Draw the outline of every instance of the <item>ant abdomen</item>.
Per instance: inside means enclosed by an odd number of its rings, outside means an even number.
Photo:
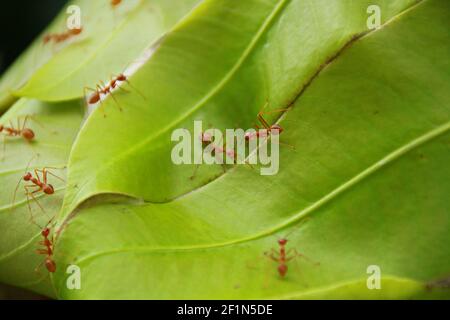
[[[288,266],[286,264],[282,264],[278,266],[278,271],[281,277],[284,277],[286,274],[288,270]]]
[[[52,194],[54,193],[54,189],[52,185],[49,184],[43,187],[43,189],[44,193],[48,195]]]
[[[56,270],[56,266],[55,262],[51,259],[50,258],[46,258],[45,263],[45,265],[48,271],[52,273],[54,273]]]
[[[23,138],[24,138],[29,141],[31,141],[35,136],[34,132],[30,129],[23,129],[22,134]]]

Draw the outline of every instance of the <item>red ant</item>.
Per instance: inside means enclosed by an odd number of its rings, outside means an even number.
[[[30,142],[34,139],[35,135],[34,131],[29,128],[26,127],[27,119],[28,121],[29,116],[26,116],[23,125],[21,126],[20,122],[20,118],[17,118],[17,128],[15,128],[11,121],[9,123],[10,127],[4,127],[6,126],[0,124],[0,133],[5,133],[7,137],[8,136],[12,137],[16,137],[20,136],[21,137],[27,141]]]
[[[269,136],[270,134],[275,133],[280,134],[285,130],[280,126],[282,125],[277,124],[269,125],[267,121],[264,119],[263,115],[265,114],[279,112],[283,112],[289,109],[287,108],[283,108],[285,109],[278,109],[267,112],[264,112],[263,110],[258,113],[257,118],[262,125],[263,125],[263,129],[261,129],[257,124],[256,127],[257,131],[253,133],[247,133],[245,134],[245,138],[247,141],[256,138],[261,137],[265,138]]]
[[[236,154],[234,150],[232,149],[226,149],[225,146],[220,146],[214,143],[213,142],[213,135],[209,134],[203,132],[200,136],[199,139],[201,140],[203,148],[204,147],[206,147],[210,145],[215,156],[217,156],[221,154],[225,154],[227,158],[228,157],[236,161]],[[193,174],[190,178],[192,181],[195,177],[199,166],[197,163]],[[222,163],[222,166],[225,173],[226,170],[225,163]]]
[[[59,43],[63,42],[72,37],[81,34],[82,30],[84,29],[80,27],[80,28],[69,29],[68,31],[58,34],[48,34],[44,36],[43,40],[44,44],[46,44],[52,41],[54,41],[54,43]]]
[[[45,239],[41,241],[38,243],[46,248],[36,249],[36,253],[44,255],[46,255],[45,260],[35,269],[38,270],[41,265],[44,264],[50,273],[54,273],[56,270],[56,264],[54,260],[52,258],[54,250],[54,235],[50,240],[49,236],[51,231],[49,227],[48,227],[52,220],[52,218],[42,230],[40,235]]]
[[[293,259],[302,257],[310,261],[306,256],[300,253],[294,248],[286,250],[286,246],[288,242],[287,235],[277,241],[279,246],[278,251],[273,248],[269,251],[264,253],[267,257],[273,261],[277,262],[278,264],[277,270],[281,278],[285,277],[288,271],[288,267],[287,263]],[[315,265],[320,265],[320,263],[315,263]]]
[[[55,190],[52,184],[48,183],[48,174],[64,182],[64,180],[51,172],[47,169],[61,169],[59,168],[55,168],[45,167],[42,169],[34,169],[34,175],[30,172],[28,172],[28,165],[24,175],[19,181],[14,192],[13,201],[13,205],[14,205],[17,192],[21,182],[23,181],[32,183],[31,184],[25,185],[24,188],[27,199],[27,203],[31,216],[31,220],[33,217],[30,204],[30,197],[36,202],[43,212],[46,212],[41,205],[34,196],[41,191],[44,195],[50,195],[54,194]],[[33,190],[29,190],[33,188],[37,188]]]
[[[110,94],[118,106],[120,111],[123,111],[112,93],[114,89],[118,88],[126,92],[129,92],[120,86],[120,82],[127,82],[131,86],[132,86],[128,78],[125,74],[122,73],[117,76],[112,78],[106,86],[102,81],[102,85],[96,85],[96,89],[85,87],[85,90],[89,90],[94,92],[88,100],[88,104],[95,104],[101,101],[101,95],[106,95]],[[145,99],[145,98],[140,92],[135,89],[141,96]]]
[[[9,120],[9,127],[8,127],[4,125],[0,124],[0,133],[3,133],[2,137],[3,143],[3,152],[2,159],[3,159],[6,149],[5,136],[8,137],[19,137],[23,138],[26,142],[31,142],[35,139],[35,134],[33,130],[29,128],[27,128],[27,122],[30,117],[31,116],[25,116],[25,120],[21,126],[20,117],[17,118],[17,127],[14,127],[13,123]]]

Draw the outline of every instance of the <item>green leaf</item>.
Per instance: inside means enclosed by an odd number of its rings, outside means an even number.
[[[171,132],[177,128],[192,128],[193,120],[204,120],[205,124],[216,128],[251,127],[258,112],[268,98],[273,109],[289,106],[320,68],[356,36],[366,32],[367,8],[373,1],[350,2],[346,1],[315,1],[313,6],[309,1],[252,0],[235,3],[231,9],[228,0],[204,1],[184,22],[176,26],[160,45],[153,56],[131,79],[132,87],[128,87],[129,93],[118,93],[91,116],[80,134],[70,160],[70,180],[81,188],[68,191],[64,213],[68,214],[81,202],[96,194],[103,193],[125,194],[154,202],[165,202],[187,193],[209,182],[222,174],[221,166],[202,168],[194,180],[188,179],[194,172],[194,166],[175,166],[171,160]],[[410,7],[413,1],[378,1],[383,13],[384,21]],[[145,100],[140,96],[138,92],[145,93]],[[124,111],[119,113],[117,103]],[[99,151],[91,154],[92,147]],[[99,136],[97,132],[109,132]]]
[[[0,123],[8,126],[10,120],[15,124],[18,118],[24,121],[23,116],[34,116],[28,122],[27,128],[31,128],[35,133],[35,138],[33,142],[27,144],[21,137],[15,138],[6,137],[1,149],[2,155],[0,162],[0,184],[3,186],[0,193],[0,225],[2,231],[0,237],[0,281],[9,284],[29,289],[50,296],[55,296],[46,270],[42,267],[35,273],[35,269],[43,261],[44,257],[35,253],[40,237],[40,229],[35,223],[43,226],[57,213],[61,206],[65,188],[65,184],[51,177],[51,182],[55,188],[55,194],[51,196],[44,196],[39,193],[36,197],[40,204],[45,208],[45,212],[41,211],[35,202],[30,200],[33,211],[29,211],[23,188],[24,182],[20,184],[14,202],[14,191],[24,173],[27,168],[31,171],[36,168],[41,169],[46,166],[63,168],[67,163],[71,147],[80,126],[83,114],[81,105],[78,101],[56,104],[46,104],[35,100],[21,99],[1,118]],[[60,177],[65,177],[65,170],[51,170]]]
[[[0,84],[0,104],[6,104],[12,90],[16,95],[39,99],[45,101],[59,101],[75,99],[84,96],[83,87],[95,87],[101,80],[106,81],[114,74],[119,74],[132,64],[142,62],[141,54],[154,43],[194,6],[200,0],[188,0],[178,1],[157,0],[147,1],[131,0],[125,1],[115,9],[111,8],[109,1],[97,1],[80,0],[71,2],[81,7],[83,33],[72,41],[58,45],[49,44],[43,45],[41,36],[6,75]],[[45,33],[59,33],[65,30],[65,21],[68,16],[64,10],[52,25]]]
[[[442,0],[427,0],[402,11],[380,29],[352,41],[327,65],[314,64],[342,46],[330,30],[322,31],[333,45],[318,42],[311,50],[308,42],[299,44],[294,35],[304,34],[305,39],[320,38],[321,33],[298,31],[293,25],[311,17],[319,22],[334,10],[320,11],[318,2],[246,1],[230,13],[223,1],[207,1],[183,24],[174,30],[149,62],[133,79],[133,85],[146,93],[151,108],[134,94],[120,94],[118,100],[125,111],[116,111],[111,101],[104,104],[107,119],[98,111],[90,118],[79,137],[70,161],[70,179],[78,188],[71,188],[61,219],[78,206],[76,214],[65,220],[56,246],[59,269],[53,279],[60,298],[347,298],[415,298],[434,297],[435,292],[426,290],[426,282],[449,274],[450,206],[448,199],[450,187],[450,66],[447,59],[450,53],[449,2]],[[241,116],[245,125],[269,93],[270,84],[278,83],[277,95],[270,95],[273,105],[286,106],[291,99],[287,93],[296,82],[300,88],[317,72],[280,123],[285,128],[281,140],[295,145],[296,152],[284,147],[280,153],[281,165],[279,175],[268,177],[245,166],[237,166],[218,179],[196,190],[187,175],[162,177],[170,166],[162,156],[170,141],[161,131],[201,118],[226,126]],[[290,261],[288,275],[282,280],[277,273],[277,264],[264,257],[264,252],[277,247],[276,238],[288,237],[288,248],[294,248],[321,266],[300,258]],[[65,268],[69,263],[81,267],[82,290],[67,290]],[[120,193],[142,197],[147,200],[164,199],[180,193],[179,185],[191,193],[166,203],[145,203],[131,198],[105,197],[99,193]],[[365,284],[368,265],[380,266],[382,274],[382,290],[368,290]],[[307,62],[301,59],[303,50],[281,51],[283,26],[291,31],[284,43],[309,51]],[[205,47],[220,35],[223,53],[214,52],[214,45],[206,53],[196,37],[201,30]],[[276,47],[277,54],[293,58],[269,60],[263,51]],[[352,24],[350,16],[333,15],[337,25],[343,25],[340,18]],[[183,59],[170,59],[176,48],[185,50]],[[252,20],[243,14],[246,5],[252,9]],[[311,67],[309,73],[296,65],[300,61]],[[98,195],[80,207],[78,203],[94,195]],[[286,82],[272,76],[276,69]],[[310,5],[306,11],[298,10],[305,4]],[[178,66],[175,61],[184,61],[185,67]],[[151,161],[153,152],[160,161]],[[124,140],[132,147],[124,149]],[[161,82],[151,82],[153,75]],[[448,290],[441,297],[450,298]],[[341,9],[348,2],[339,2]]]

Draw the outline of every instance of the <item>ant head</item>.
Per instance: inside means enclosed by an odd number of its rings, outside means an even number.
[[[23,176],[23,180],[26,181],[30,181],[32,178],[32,174],[29,172],[27,173]]]
[[[279,245],[283,246],[287,244],[288,240],[284,238],[278,240]]]
[[[283,129],[279,124],[275,124],[271,126],[271,130],[278,130],[278,132],[280,135],[283,131]]]
[[[26,140],[31,141],[35,136],[34,132],[30,129],[27,128],[23,129],[22,134],[22,135]]]
[[[4,128],[4,126],[0,124],[0,132],[2,132]]]
[[[54,193],[54,189],[52,185],[50,184],[48,184],[43,187],[43,192],[48,195],[52,194]]]
[[[280,264],[278,267],[278,271],[281,277],[284,277],[286,274],[288,270],[288,268],[286,264]]]
[[[50,229],[46,227],[46,228],[43,229],[41,233],[42,236],[44,237],[48,237],[50,233]]]

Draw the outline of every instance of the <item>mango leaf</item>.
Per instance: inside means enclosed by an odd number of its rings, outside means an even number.
[[[99,1],[77,0],[70,3],[79,6],[81,10],[81,20],[83,31],[80,36],[61,44],[43,44],[43,36],[39,37],[33,44],[6,74],[0,83],[0,106],[6,106],[12,99],[11,93],[21,96],[39,99],[45,101],[58,101],[75,99],[84,96],[83,87],[95,87],[102,80],[107,81],[111,75],[121,73],[131,64],[140,62],[140,55],[166,32],[194,6],[200,0],[186,0],[180,1],[154,0],[150,1],[130,0],[125,1],[115,9],[111,7],[110,1]],[[60,33],[66,29],[66,20],[69,16],[64,10],[49,28],[42,34]]]
[[[37,225],[44,226],[60,209],[66,184],[50,176],[48,181],[54,185],[55,193],[51,196],[36,195],[36,199],[46,212],[40,210],[37,203],[31,200],[27,202],[23,187],[25,183],[18,184],[26,169],[31,171],[36,168],[51,167],[64,168],[67,163],[72,144],[79,129],[82,119],[83,109],[79,101],[54,104],[43,103],[35,100],[21,99],[0,119],[0,123],[9,126],[9,120],[16,126],[17,119],[24,121],[24,116],[33,116],[28,121],[27,128],[31,128],[35,134],[34,142],[27,143],[21,138],[5,138],[1,148],[0,173],[0,182],[2,186],[0,194],[0,224],[1,228],[0,251],[0,281],[6,283],[35,291],[51,297],[56,296],[45,268],[36,269],[42,262],[44,257],[35,253],[37,248],[41,230]],[[64,179],[65,170],[56,169],[51,171]],[[14,192],[17,185],[19,187],[14,201]],[[28,202],[33,210],[28,210]]]
[[[321,67],[357,36],[367,32],[367,7],[374,1],[316,1],[313,6],[309,1],[251,0],[234,3],[232,11],[228,0],[203,1],[184,22],[177,25],[162,42],[153,56],[130,80],[132,87],[126,87],[130,92],[116,93],[115,98],[105,102],[100,110],[93,114],[80,134],[71,156],[69,180],[80,188],[68,191],[65,202],[64,215],[68,214],[80,203],[98,193],[112,193],[123,194],[155,202],[165,202],[187,193],[220,176],[223,171],[219,165],[200,169],[196,179],[189,179],[194,171],[194,166],[175,166],[171,159],[171,134],[174,129],[185,127],[192,130],[193,120],[204,120],[205,126],[210,125],[216,128],[252,127],[258,112],[268,98],[272,109],[288,107]],[[385,22],[411,6],[413,1],[378,1]],[[94,154],[90,151],[94,148],[99,151]],[[99,136],[97,132],[109,132]],[[124,111],[119,112],[118,104]]]
[[[314,47],[314,58],[305,62],[315,75],[280,122],[285,129],[281,139],[295,145],[296,151],[281,148],[281,170],[277,176],[261,176],[258,170],[242,166],[234,167],[218,179],[195,190],[186,175],[164,184],[157,171],[169,166],[164,160],[148,162],[148,155],[169,143],[169,137],[149,138],[180,123],[198,110],[204,110],[204,118],[212,121],[224,116],[223,126],[234,120],[233,106],[223,109],[233,98],[240,109],[239,116],[249,119],[269,91],[274,70],[283,69],[277,74],[309,79],[303,68],[288,73],[298,65],[288,60],[301,61],[302,50],[286,51],[286,59],[279,58],[277,67],[261,52],[249,58],[255,47],[274,48],[282,56],[279,32],[290,30],[289,44],[307,48],[310,43],[298,43],[292,25],[312,16],[320,27],[320,14],[334,12],[322,2],[244,1],[253,14],[247,16],[238,3],[236,11],[228,12],[224,1],[207,1],[167,38],[155,55],[132,81],[140,90],[146,78],[148,104],[144,104],[135,94],[120,93],[119,101],[125,109],[122,113],[113,109],[113,102],[105,102],[106,120],[98,110],[89,120],[78,139],[70,163],[70,178],[78,184],[68,192],[90,189],[67,207],[79,209],[63,211],[56,253],[59,268],[54,278],[58,298],[355,298],[415,298],[450,297],[450,292],[427,291],[427,282],[450,273],[449,234],[450,146],[450,66],[446,58],[450,54],[449,2],[442,0],[426,0],[398,12],[381,28],[351,41],[323,67],[313,62],[331,54],[330,46]],[[288,262],[288,273],[283,279],[277,275],[277,264],[262,254],[278,247],[276,240],[283,237],[288,239],[287,249],[297,249],[311,261],[298,257]],[[169,185],[183,185],[188,194],[166,203],[148,203],[130,198],[100,196],[100,193],[111,192],[143,197],[147,200],[161,199],[181,193],[165,189]],[[81,290],[67,290],[65,267],[73,263],[81,269]],[[200,31],[214,39],[221,35],[221,54],[199,47]],[[382,277],[381,290],[369,290],[366,284],[369,266],[379,267]],[[175,49],[185,48],[184,69],[169,58]],[[276,101],[275,105],[288,106],[290,100],[282,89]],[[190,68],[200,54],[204,66],[194,74]],[[222,29],[205,28],[204,21],[212,21]],[[83,159],[89,145],[94,148],[94,136],[96,152]],[[241,82],[236,72],[241,68],[248,72]],[[338,47],[336,38],[327,30],[324,34]],[[277,85],[291,89],[293,82],[287,81]],[[202,77],[216,86],[199,85]],[[232,32],[236,40],[231,46],[227,31]],[[114,166],[99,161],[111,156]],[[343,25],[340,15],[333,15],[337,25]],[[123,150],[122,139],[134,147]],[[151,76],[160,77],[161,83],[150,82]],[[117,155],[130,166],[118,165]],[[80,200],[97,195],[79,206]],[[308,39],[321,36],[311,32]],[[352,24],[352,14],[344,20]],[[338,2],[341,8],[350,2]],[[256,69],[260,78],[251,73]]]

